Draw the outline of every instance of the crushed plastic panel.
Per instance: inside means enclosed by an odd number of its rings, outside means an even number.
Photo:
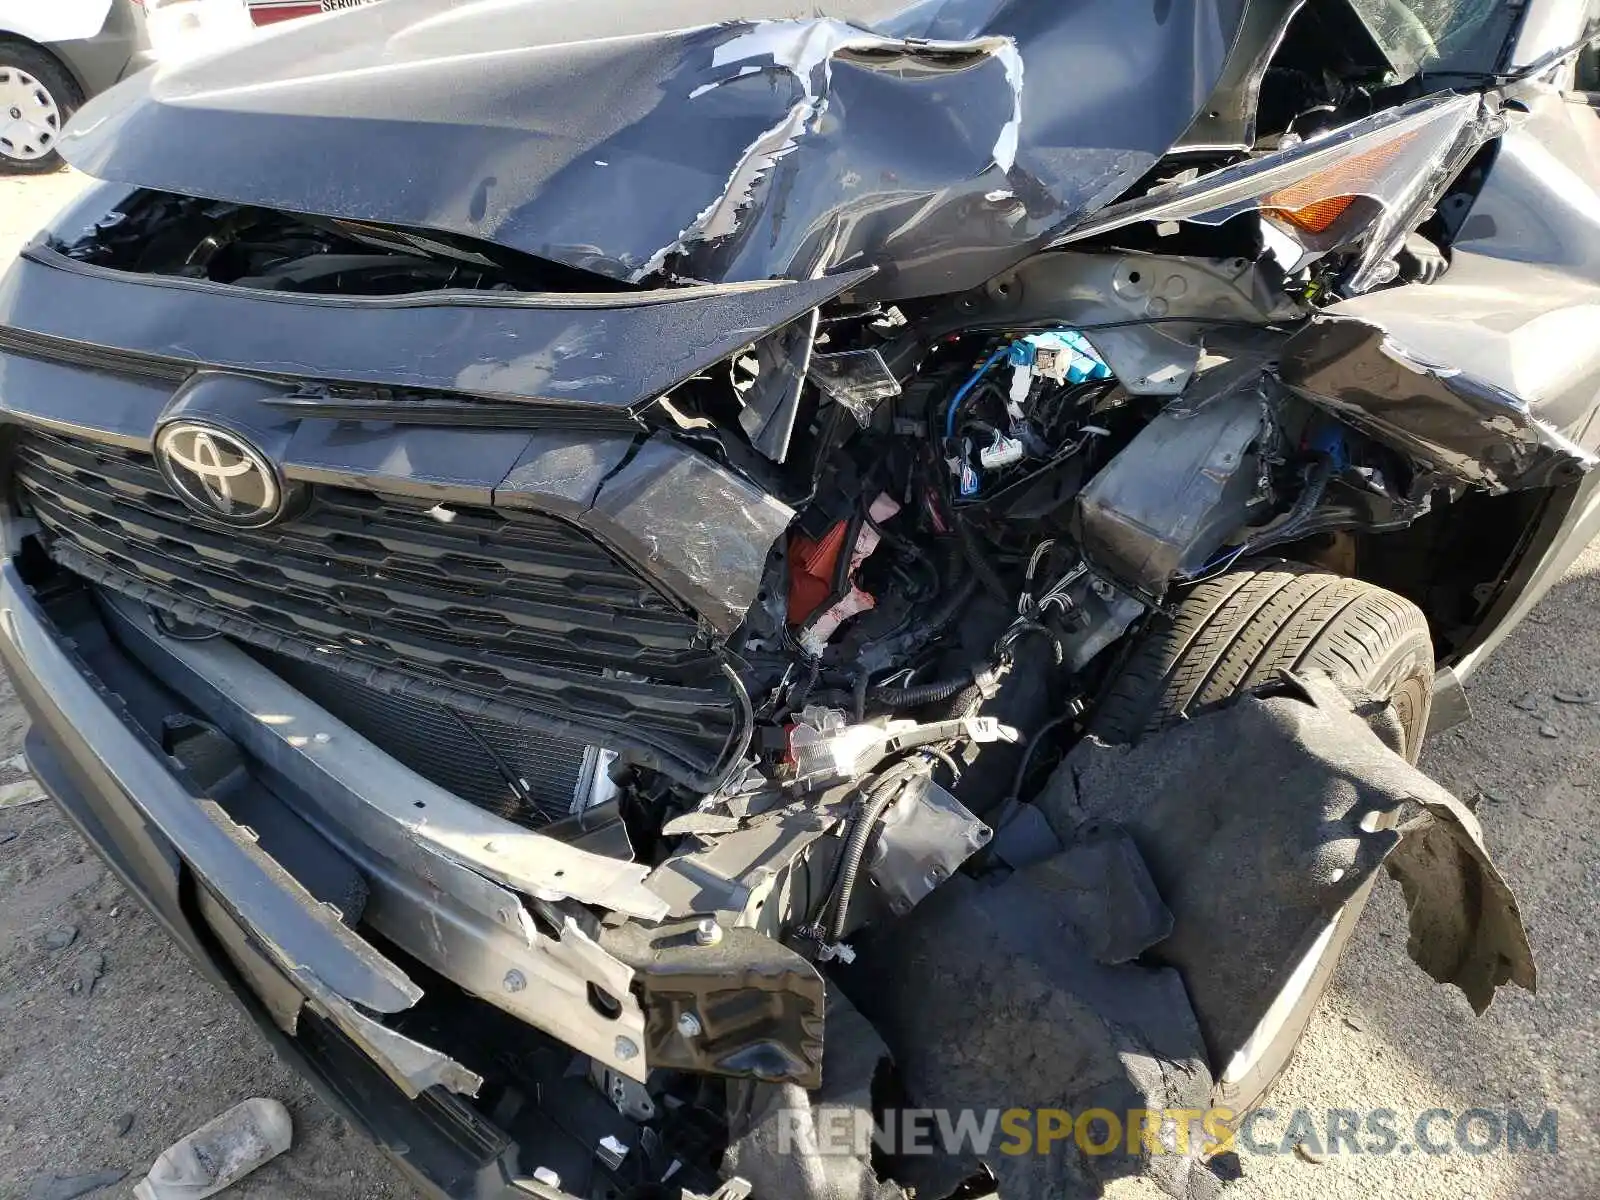
[[[1201,376],[1192,392],[1160,413],[1080,492],[1075,503],[1075,530],[1085,556],[1098,570],[1142,597],[1160,598],[1175,574],[1195,574],[1245,521],[1260,496],[1260,448],[1271,436],[1267,402],[1249,374],[1227,365]]]
[[[928,777],[918,776],[909,782],[901,795],[885,813],[867,873],[896,915],[904,915],[951,877],[962,864],[991,840],[993,831],[969,811],[958,799]]]
[[[819,278],[635,293],[441,293],[420,304],[365,298],[360,303],[215,287],[205,282],[110,271],[86,271],[81,264],[44,246],[28,248],[0,278],[0,327],[81,346],[282,379],[334,380],[572,406],[641,410],[684,380],[873,277],[869,267]]]
[[[579,524],[626,557],[639,564],[697,610],[715,630],[725,635],[733,632],[744,619],[760,589],[770,551],[793,520],[794,510],[712,461],[678,444],[665,434],[654,434],[633,456],[601,485],[589,510],[578,518]]]
[[[861,427],[867,427],[880,403],[901,395],[902,387],[877,348],[812,355],[808,377],[832,399],[846,408]]]

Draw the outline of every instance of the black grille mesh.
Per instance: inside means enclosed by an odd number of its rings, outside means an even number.
[[[210,626],[255,646],[338,670],[370,687],[585,744],[598,735],[687,781],[708,784],[731,736],[735,713],[714,655],[697,644],[697,625],[586,534],[545,515],[452,505],[444,512],[428,501],[340,488],[316,488],[304,514],[265,530],[242,531],[207,522],[181,505],[147,453],[30,430],[19,435],[13,460],[19,499],[41,522],[50,554],[69,569],[190,621]]]

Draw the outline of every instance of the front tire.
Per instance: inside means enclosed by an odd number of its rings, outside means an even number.
[[[1394,719],[1373,724],[1394,750],[1415,763],[1424,739],[1432,700],[1434,662],[1426,618],[1410,601],[1371,584],[1289,561],[1252,563],[1197,585],[1177,597],[1172,619],[1147,629],[1096,711],[1090,730],[1108,743],[1130,744],[1205,707],[1272,681],[1283,671],[1323,671],[1341,685],[1389,702]],[[1218,1062],[1214,1104],[1241,1115],[1254,1108],[1287,1066],[1330,981],[1370,894],[1371,880],[1341,908],[1242,1046],[1232,1048],[1228,1062]]]
[[[1402,744],[1391,747],[1415,763],[1425,734],[1431,704],[1434,667],[1431,637],[1424,614],[1406,599],[1366,582],[1329,573],[1316,567],[1280,560],[1229,572],[1195,586],[1177,598],[1173,619],[1148,629],[1095,712],[1090,731],[1109,743],[1129,744],[1203,708],[1272,681],[1283,671],[1322,670],[1339,684],[1393,702]]]
[[[76,81],[58,60],[37,46],[19,42],[0,42],[0,172],[15,174],[41,174],[57,171],[64,165],[57,150],[61,132],[72,113],[84,102]]]

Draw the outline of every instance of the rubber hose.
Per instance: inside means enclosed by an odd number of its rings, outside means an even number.
[[[874,691],[873,698],[876,704],[895,708],[915,708],[949,699],[971,686],[975,680],[971,670],[958,677],[905,688],[887,688]]]
[[[985,590],[994,599],[1003,604],[1010,604],[1012,599],[998,573],[989,561],[969,524],[958,519],[957,530],[959,544],[968,565]]]
[[[852,896],[869,841],[883,815],[898,797],[904,784],[918,768],[903,766],[892,770],[866,795],[861,811],[852,827],[843,855],[829,931],[829,942],[836,944],[842,940]]]
[[[937,636],[962,612],[967,608],[979,586],[976,578],[969,576],[960,583],[933,614],[927,624],[918,633],[926,632],[929,636]]]

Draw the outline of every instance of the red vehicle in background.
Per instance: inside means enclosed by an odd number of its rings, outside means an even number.
[[[296,18],[361,6],[375,0],[247,0],[246,6],[255,25],[262,26]]]

